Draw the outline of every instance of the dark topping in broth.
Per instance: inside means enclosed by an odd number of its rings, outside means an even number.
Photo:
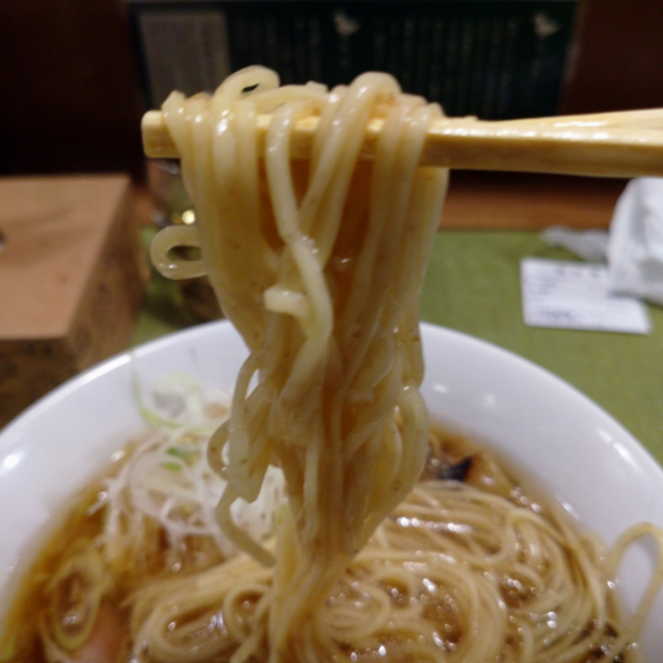
[[[473,460],[473,456],[467,456],[457,463],[446,464],[440,463],[440,467],[437,471],[437,477],[441,480],[452,480],[462,482],[466,481],[468,474],[472,468]]]

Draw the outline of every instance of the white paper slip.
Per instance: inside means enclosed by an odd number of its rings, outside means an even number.
[[[526,258],[521,261],[521,279],[524,321],[527,325],[541,327],[612,331],[640,334],[650,333],[650,321],[646,307],[638,300],[632,297],[610,294],[608,287],[608,269],[606,265],[586,264],[574,262]]]

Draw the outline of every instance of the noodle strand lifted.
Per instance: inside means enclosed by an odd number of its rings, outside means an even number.
[[[228,481],[217,510],[218,522],[237,546],[265,565],[275,564],[269,611],[268,637],[272,660],[280,660],[295,629],[316,628],[310,616],[383,519],[409,493],[421,473],[427,452],[427,415],[419,390],[423,372],[418,324],[418,296],[433,235],[440,218],[447,179],[446,170],[417,167],[428,125],[442,113],[439,107],[401,93],[396,81],[386,74],[365,73],[346,88],[327,89],[317,84],[279,87],[273,72],[254,66],[230,76],[212,96],[171,94],[162,109],[181,156],[187,185],[196,206],[203,260],[221,305],[251,349],[237,381],[230,418],[210,440],[208,462]],[[234,525],[229,508],[238,499],[255,500],[269,465],[280,467],[285,474],[288,502],[281,509],[279,534],[274,550],[267,550]],[[289,149],[292,124],[301,116],[315,114],[321,118],[310,163],[292,162]],[[378,116],[385,118],[372,165],[358,160],[367,122]],[[265,162],[260,160],[255,118],[262,112],[273,116],[264,144]]]

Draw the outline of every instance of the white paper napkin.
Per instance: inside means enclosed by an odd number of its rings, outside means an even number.
[[[630,181],[616,204],[609,232],[595,230],[581,231],[556,226],[548,229],[542,233],[542,239],[553,246],[563,246],[589,261],[608,261],[608,285],[610,292],[617,294],[628,294],[663,305],[663,178],[638,178]]]

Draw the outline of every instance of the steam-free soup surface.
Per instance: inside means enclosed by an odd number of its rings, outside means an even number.
[[[493,454],[463,438],[436,430],[430,436],[431,453],[423,476],[411,496],[379,528],[366,553],[361,553],[326,601],[329,618],[338,620],[343,604],[354,604],[376,617],[384,607],[391,614],[376,639],[354,638],[349,624],[337,643],[338,661],[368,662],[435,660],[474,660],[477,635],[496,641],[485,649],[497,661],[519,660],[529,646],[536,661],[549,649],[552,660],[561,660],[563,651],[578,650],[572,661],[633,660],[630,647],[605,659],[621,630],[608,580],[600,575],[597,544],[578,531],[557,506],[536,499]],[[159,519],[134,513],[143,523],[136,541],[115,542],[123,553],[113,558],[107,537],[109,521],[117,516],[108,493],[118,487],[118,478],[132,466],[139,469],[147,438],[131,442],[102,479],[95,481],[76,500],[27,573],[11,611],[5,644],[13,663],[44,663],[57,660],[108,662],[187,660],[229,661],[241,644],[229,631],[222,601],[203,603],[187,615],[162,623],[165,640],[178,652],[171,659],[145,625],[168,601],[209,589],[220,577],[251,572],[256,582],[226,605],[247,636],[270,574],[243,555],[224,554],[210,534],[186,535],[176,543]],[[189,442],[169,447],[160,470],[172,474],[174,493],[179,483],[182,464],[192,464],[203,440],[192,435]],[[598,581],[605,614],[592,607],[591,581]],[[200,658],[200,651],[212,642],[209,658]],[[146,471],[146,484],[155,479]],[[373,556],[383,558],[376,568]]]

